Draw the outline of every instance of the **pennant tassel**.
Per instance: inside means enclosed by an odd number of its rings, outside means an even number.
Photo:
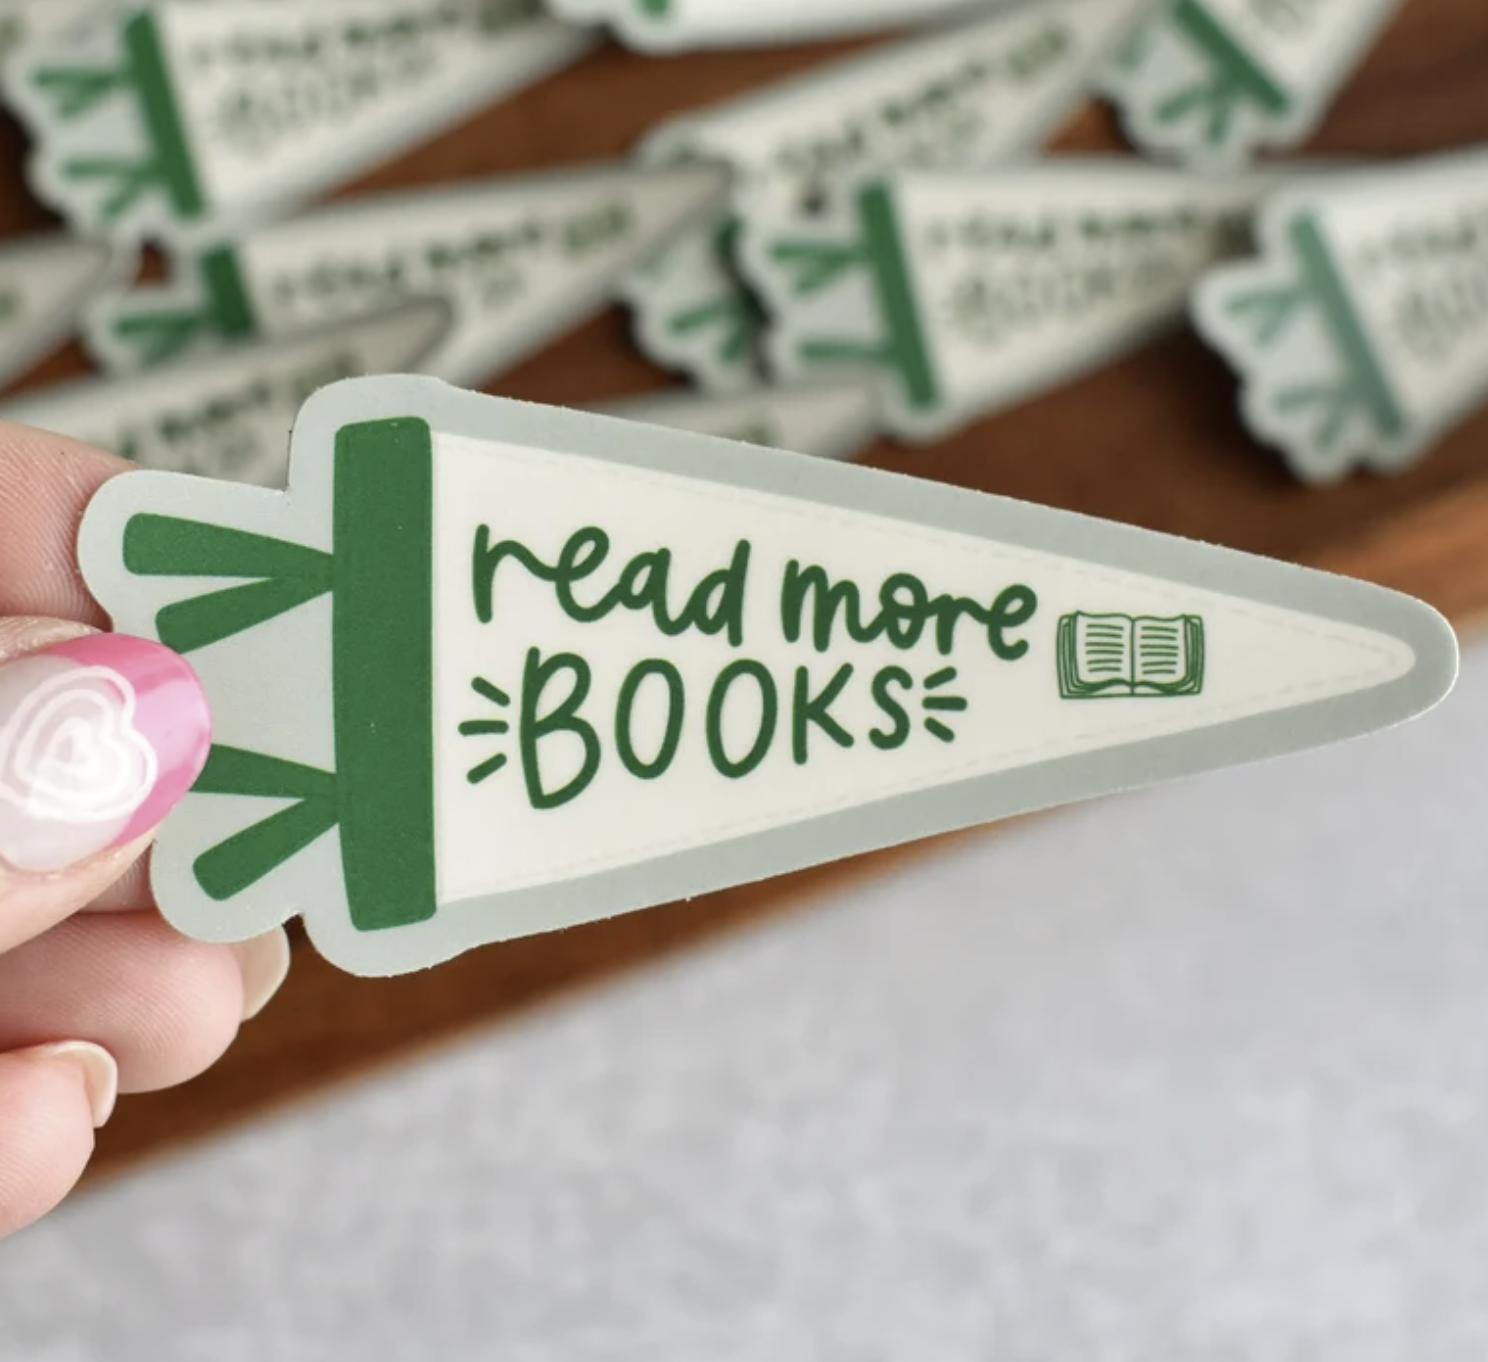
[[[124,533],[123,554],[126,570],[141,576],[198,577],[254,579],[243,584],[168,605],[158,613],[156,623],[160,641],[183,655],[236,635],[277,617],[332,591],[332,558],[329,553],[254,533],[166,516],[142,513],[131,518]]]
[[[214,745],[193,793],[291,799],[297,802],[238,833],[198,857],[192,867],[202,890],[216,902],[223,902],[250,888],[334,828],[339,820],[337,777],[321,770],[242,749]]]

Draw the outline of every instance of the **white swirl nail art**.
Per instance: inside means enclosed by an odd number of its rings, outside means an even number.
[[[119,824],[142,805],[158,779],[156,752],[134,724],[137,694],[127,679],[107,667],[73,667],[45,679],[21,699],[0,730],[0,797],[29,820],[65,824]]]

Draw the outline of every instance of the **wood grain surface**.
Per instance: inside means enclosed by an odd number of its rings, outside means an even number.
[[[1228,370],[1190,334],[1180,334],[1080,382],[924,451],[880,445],[865,460],[874,465],[1332,568],[1410,591],[1436,604],[1462,624],[1488,613],[1488,411],[1468,420],[1413,471],[1392,481],[1363,476],[1330,490],[1305,490],[1287,477],[1278,458],[1247,437],[1235,414],[1236,386]],[[487,948],[426,974],[390,981],[358,981],[331,970],[297,937],[296,967],[282,995],[214,1072],[176,1092],[126,1100],[101,1139],[95,1179],[151,1152],[211,1134],[281,1102],[319,1093],[355,1074],[421,1050],[770,913],[800,907],[847,877],[875,874],[936,850],[931,844],[547,936]],[[356,193],[621,156],[657,119],[758,85],[861,44],[647,59],[613,47],[382,170],[348,192]],[[1380,159],[1434,152],[1488,140],[1488,4],[1483,0],[1409,0],[1305,153]],[[673,381],[633,351],[624,315],[612,310],[491,385],[491,391],[533,400],[580,405],[662,387]],[[0,129],[0,157],[10,168],[11,194],[0,203],[0,229],[9,234],[44,224],[48,216],[21,190],[22,137],[7,125]],[[1110,113],[1094,105],[1079,110],[1053,146],[1056,152],[1125,151]],[[85,367],[74,348],[52,358],[27,382],[58,379]]]

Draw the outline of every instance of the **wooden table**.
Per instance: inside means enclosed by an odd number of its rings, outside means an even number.
[[[1413,592],[1465,624],[1488,612],[1488,410],[1464,424],[1412,473],[1394,480],[1360,477],[1332,490],[1306,490],[1287,477],[1278,458],[1247,437],[1235,414],[1235,381],[1192,335],[1182,335],[926,451],[904,451],[883,443],[866,458],[871,464],[1339,570]],[[806,905],[823,886],[934,850],[923,846],[568,931],[487,948],[430,973],[389,981],[356,980],[332,970],[298,937],[296,966],[282,995],[214,1072],[176,1092],[127,1100],[102,1137],[93,1178],[166,1146],[212,1133],[277,1104],[417,1051],[764,915]],[[732,95],[858,45],[646,59],[613,47],[369,178],[350,193],[620,156],[662,116]],[[1307,151],[1381,158],[1419,154],[1488,141],[1488,9],[1482,0],[1410,0]],[[670,379],[638,357],[620,311],[610,311],[491,386],[493,392],[538,401],[578,405],[666,386]],[[0,148],[17,187],[0,208],[0,229],[13,233],[45,224],[47,215],[19,189],[23,138],[15,127],[2,126]],[[1078,111],[1054,145],[1057,151],[1118,150],[1122,145],[1110,113],[1093,105]],[[75,348],[48,361],[28,382],[58,379],[86,367]]]

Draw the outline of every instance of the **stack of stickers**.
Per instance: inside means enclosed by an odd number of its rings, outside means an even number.
[[[1182,322],[1196,289],[1204,328],[1244,368],[1251,415],[1309,477],[1402,464],[1478,395],[1485,324],[1480,158],[1381,174],[1246,164],[1251,149],[1291,144],[1316,117],[1391,6],[1348,0],[983,0],[479,0],[150,0],[98,8],[83,27],[22,40],[6,83],[35,134],[34,182],[79,235],[22,245],[0,267],[19,318],[2,354],[14,371],[75,323],[110,374],[19,400],[8,414],[91,437],[157,467],[105,483],[81,523],[79,564],[114,625],[188,655],[211,700],[215,742],[191,793],[164,826],[150,866],[154,899],[176,928],[207,941],[246,940],[297,913],[326,957],[363,975],[419,969],[480,944],[589,921],[1033,809],[1358,736],[1423,713],[1452,688],[1456,639],[1432,609],[1380,588],[1058,511],[838,462],[881,435],[928,440],[1073,378]],[[607,26],[638,46],[668,50],[863,30],[916,19],[920,25],[787,82],[656,128],[633,159],[335,203],[317,200],[383,158],[584,53]],[[648,354],[691,377],[694,389],[578,413],[470,392],[621,294]],[[1115,93],[1139,142],[1170,158],[1040,159],[1040,149],[1080,97],[1101,85]],[[131,282],[144,242],[165,248],[165,282]]]
[[[34,188],[73,228],[0,251],[0,377],[13,378],[74,329],[105,372],[8,402],[4,416],[86,438],[158,466],[275,485],[284,480],[287,426],[308,394],[338,378],[405,370],[481,387],[618,297],[630,303],[639,348],[694,388],[605,409],[641,420],[841,459],[879,438],[931,441],[1106,364],[1195,314],[1201,331],[1242,373],[1246,419],[1308,481],[1405,467],[1488,391],[1488,152],[1390,170],[1252,159],[1296,144],[1312,130],[1401,0],[815,0],[323,0],[300,6],[272,0],[0,0],[7,95],[32,132]],[[627,159],[322,203],[366,171],[581,58],[611,35],[645,53],[789,41],[897,29],[850,56],[662,125]],[[1042,157],[1040,148],[1092,90],[1111,97],[1142,156]],[[144,243],[165,251],[165,280],[135,284]]]

